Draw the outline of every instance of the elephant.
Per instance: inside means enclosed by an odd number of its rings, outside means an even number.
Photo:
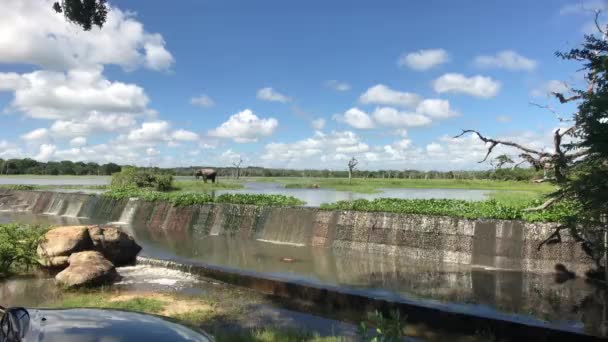
[[[207,179],[209,179],[214,183],[215,183],[217,175],[217,171],[213,169],[197,169],[194,174],[196,179],[199,179],[199,177],[202,177],[204,182],[207,183]]]

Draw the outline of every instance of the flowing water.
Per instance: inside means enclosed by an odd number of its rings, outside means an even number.
[[[602,301],[603,293],[580,278],[560,279],[553,275],[528,272],[491,270],[468,265],[445,262],[416,257],[416,249],[411,253],[385,253],[384,249],[372,253],[354,249],[315,247],[309,242],[314,240],[311,222],[315,222],[310,209],[298,209],[298,215],[285,213],[285,209],[277,208],[260,212],[264,219],[264,228],[254,222],[246,226],[247,216],[242,207],[228,206],[214,208],[202,206],[195,212],[188,208],[174,208],[161,203],[153,204],[133,200],[113,201],[106,198],[71,194],[56,194],[28,192],[23,198],[10,203],[0,200],[0,222],[17,222],[58,225],[118,222],[143,248],[140,255],[165,260],[215,266],[234,271],[307,284],[354,290],[377,298],[399,301],[419,301],[447,310],[472,313],[485,316],[537,324],[546,324],[564,329],[599,334],[603,333],[606,305]],[[170,287],[178,291],[189,291],[196,280],[180,272],[140,265],[118,269],[124,278],[117,286],[141,288]],[[30,294],[33,301],[40,295],[34,288],[45,287],[42,279],[18,279],[0,284],[0,297],[26,301]],[[226,210],[221,222],[209,223],[207,218],[210,210]]]

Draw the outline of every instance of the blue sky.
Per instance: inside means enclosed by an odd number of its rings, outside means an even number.
[[[484,156],[484,146],[473,138],[451,139],[462,128],[476,128],[492,136],[509,138],[538,147],[550,147],[550,132],[560,125],[551,112],[531,106],[530,102],[552,105],[567,114],[571,108],[561,107],[547,96],[548,91],[564,89],[563,80],[574,86],[582,79],[575,63],[558,60],[553,52],[576,46],[591,28],[592,15],[582,9],[606,8],[606,1],[265,1],[230,1],[180,0],[177,5],[156,1],[114,0],[106,27],[85,33],[67,22],[39,0],[4,0],[0,8],[0,158],[31,157],[40,160],[78,160],[166,166],[191,165],[227,165],[242,157],[246,164],[273,167],[342,169],[353,155],[361,161],[361,169],[466,169],[490,167],[476,162]]]

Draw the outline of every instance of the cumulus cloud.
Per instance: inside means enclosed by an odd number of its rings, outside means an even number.
[[[87,143],[87,139],[84,137],[79,136],[81,137],[76,137],[70,140],[69,144],[73,147],[81,147],[86,145]]]
[[[421,97],[416,94],[394,90],[383,84],[379,84],[370,88],[360,96],[359,101],[364,104],[371,104],[390,105],[404,107],[414,107],[421,101]]]
[[[170,52],[166,50],[162,35],[150,33],[144,30],[143,24],[136,20],[133,14],[124,12],[115,7],[111,7],[104,28],[84,32],[79,27],[66,21],[64,17],[54,12],[52,8],[53,0],[2,0],[0,4],[0,38],[0,63],[25,63],[40,66],[47,69],[62,70],[76,68],[88,68],[108,64],[118,65],[128,70],[142,66],[156,70],[164,70],[170,67],[174,61]]]
[[[95,111],[85,117],[67,120],[57,120],[50,126],[50,132],[54,135],[61,137],[69,137],[86,136],[98,133],[111,132],[118,132],[125,131],[135,126],[136,122],[135,118],[131,115],[127,114],[103,114]]]
[[[311,122],[311,126],[316,130],[321,130],[325,127],[326,121],[326,120],[322,118],[317,118],[319,119],[316,119]]]
[[[170,126],[168,122],[164,121],[157,121],[153,122],[146,122],[142,123],[141,127],[132,130],[128,133],[127,138],[129,141],[141,143],[148,143],[162,141],[167,139],[169,132]]]
[[[199,135],[193,132],[181,129],[179,129],[172,133],[171,137],[175,140],[180,141],[197,141],[200,139]]]
[[[289,167],[300,167],[310,160],[345,160],[348,158],[347,154],[369,152],[370,146],[361,141],[360,137],[350,131],[333,131],[329,134],[325,134],[318,131],[311,137],[291,143],[270,143],[265,146],[261,159],[271,165],[281,165]]]
[[[432,118],[442,119],[457,116],[459,113],[452,109],[448,100],[436,99],[426,99],[420,102],[416,108],[416,113],[419,114],[426,115]]]
[[[482,68],[500,68],[515,71],[521,70],[526,71],[531,71],[535,69],[538,63],[536,61],[523,56],[511,50],[505,50],[499,52],[495,55],[490,56],[486,55],[476,57],[474,61],[475,65]]]
[[[468,95],[483,98],[489,98],[497,95],[501,87],[501,83],[492,79],[493,78],[478,75],[470,77],[467,77],[461,74],[455,73],[448,73],[440,77],[433,82],[434,90],[439,93],[455,93]]]
[[[213,99],[209,96],[205,94],[202,94],[202,95],[195,97],[192,98],[190,102],[191,104],[202,107],[210,107],[214,105],[215,103]]]
[[[415,113],[403,112],[391,107],[382,107],[376,109],[373,114],[375,121],[382,125],[392,127],[412,127],[429,125],[431,123],[431,119],[424,115]]]
[[[22,139],[28,142],[32,142],[37,141],[44,140],[48,138],[48,129],[44,128],[38,128],[22,135],[21,134],[21,139]]]
[[[371,117],[366,113],[359,109],[355,107],[348,110],[342,115],[338,115],[334,116],[335,119],[345,123],[352,127],[359,129],[370,129],[376,127]]]
[[[336,91],[341,92],[345,92],[351,89],[351,85],[345,82],[341,82],[336,80],[329,80],[325,82],[326,87],[327,87]]]
[[[277,102],[286,103],[291,101],[291,98],[277,91],[270,87],[264,87],[266,88],[259,89],[256,96],[259,99],[264,101]]]
[[[421,71],[429,70],[434,67],[445,63],[449,61],[449,56],[446,50],[442,49],[425,49],[414,52],[403,54],[399,59],[397,64],[401,67],[408,67],[414,70]]]
[[[38,154],[34,156],[35,161],[36,160],[45,162],[51,159],[57,149],[56,145],[50,144],[42,144],[40,146]]]
[[[140,113],[144,111],[149,100],[143,89],[137,85],[109,81],[102,76],[102,67],[97,68],[72,70],[66,73],[50,71],[37,71],[21,75],[19,81],[6,82],[5,86],[11,82],[14,88],[4,90],[14,90],[14,97],[11,106],[33,118],[52,119],[60,119],[68,117],[77,117],[89,112],[94,111],[101,113]],[[13,74],[0,74],[0,78],[14,78]]]
[[[225,122],[218,127],[210,131],[208,135],[223,138],[229,138],[239,143],[255,142],[262,137],[264,137],[272,135],[278,126],[278,121],[274,118],[260,118],[253,113],[249,108],[233,115]]]

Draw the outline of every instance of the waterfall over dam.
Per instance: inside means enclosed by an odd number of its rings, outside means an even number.
[[[507,321],[537,322],[538,326],[554,321],[572,331],[580,331],[581,324],[590,334],[597,334],[606,303],[600,303],[596,289],[581,278],[593,265],[575,241],[564,233],[561,244],[537,247],[551,233],[556,224],[498,220],[472,220],[449,217],[400,214],[376,212],[330,211],[307,207],[268,207],[219,203],[184,206],[177,206],[161,201],[152,202],[136,199],[115,199],[101,195],[0,189],[0,221],[27,221],[25,217],[33,218],[32,222],[52,222],[74,224],[118,224],[143,246],[142,260],[157,260],[163,265],[277,294],[293,297],[317,294],[324,296],[334,290],[335,306],[346,305],[339,293],[355,293],[393,303],[411,303],[418,300],[428,300],[441,310],[471,314]],[[558,263],[579,277],[560,280],[553,274]],[[291,292],[289,286],[313,286]]]
[[[438,216],[428,216],[377,212],[327,211],[316,208],[294,207],[266,207],[217,203],[177,207],[163,201],[151,202],[135,199],[117,200],[101,195],[31,191],[0,190],[0,210],[29,212],[41,214],[84,218],[133,226],[155,236],[170,235],[172,240],[192,240],[200,237],[226,235],[278,244],[320,247],[370,253],[396,255],[431,263],[452,263],[477,266],[488,269],[498,269],[544,273],[553,273],[556,265],[560,264],[581,276],[593,265],[578,244],[565,233],[562,237],[562,243],[555,245],[546,245],[539,249],[538,245],[552,233],[556,224],[498,220],[475,220]]]

